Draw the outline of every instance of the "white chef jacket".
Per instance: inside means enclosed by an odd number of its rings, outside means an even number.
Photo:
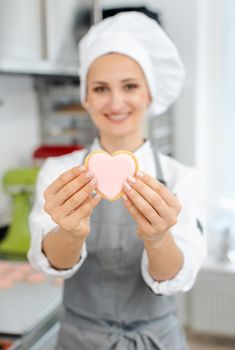
[[[197,172],[195,168],[186,166],[178,162],[172,158],[160,153],[159,158],[161,163],[163,175],[169,189],[176,195],[182,206],[177,222],[171,229],[171,231],[176,243],[183,253],[184,259],[183,266],[175,277],[169,280],[159,282],[154,280],[150,275],[148,269],[148,259],[145,249],[141,258],[141,268],[142,276],[145,282],[152,290],[156,294],[170,295],[180,291],[188,291],[192,286],[195,280],[197,274],[206,256],[206,243],[205,234],[201,231],[204,224],[204,192]],[[42,241],[45,235],[58,226],[44,210],[44,200],[43,193],[48,186],[60,175],[64,172],[77,165],[81,165],[86,150],[79,150],[66,155],[47,159],[44,163],[39,172],[36,188],[35,201],[29,218],[29,222],[31,234],[31,245],[28,254],[28,258],[33,266],[50,276],[68,278],[77,272],[86,259],[90,259],[87,253],[86,243],[83,244],[80,261],[71,268],[64,270],[58,270],[52,267],[47,258],[42,251]],[[147,140],[144,144],[137,149],[134,153],[138,160],[139,165],[139,169],[147,173],[153,177],[157,177],[153,153],[150,142]],[[102,149],[97,137],[91,147],[91,151]]]

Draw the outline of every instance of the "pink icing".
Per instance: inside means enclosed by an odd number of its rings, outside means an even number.
[[[136,170],[136,166],[135,162],[131,156],[125,153],[112,156],[107,154],[101,153],[96,153],[89,158],[88,167],[94,174],[97,181],[97,188],[102,194],[110,199],[112,199],[118,195],[119,195],[122,190],[123,184],[127,177],[134,174]]]
[[[12,280],[5,278],[6,279],[1,279],[0,282],[0,289],[4,289],[13,287],[14,283]]]

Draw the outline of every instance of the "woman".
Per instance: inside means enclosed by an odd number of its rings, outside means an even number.
[[[32,237],[29,260],[48,275],[65,277],[64,300],[65,313],[59,336],[57,350],[134,349],[182,350],[187,348],[185,338],[176,316],[174,294],[180,291],[189,291],[205,257],[205,240],[201,231],[200,190],[195,170],[185,166],[157,151],[148,140],[143,140],[142,123],[147,114],[159,114],[165,111],[179,94],[184,76],[184,70],[176,48],[156,22],[140,13],[131,12],[119,14],[104,20],[92,27],[82,40],[79,47],[81,90],[81,100],[99,131],[99,136],[87,150],[77,151],[69,155],[47,160],[42,167],[38,179],[35,203],[30,218]],[[102,201],[98,193],[93,195],[96,188],[96,180],[83,164],[85,156],[94,149],[103,149],[110,153],[122,149],[133,152],[139,161],[140,171],[136,177],[129,178],[123,186],[124,196],[115,202]]]

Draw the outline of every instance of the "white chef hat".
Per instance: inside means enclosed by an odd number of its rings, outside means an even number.
[[[149,107],[149,115],[155,115],[162,114],[178,97],[183,84],[185,73],[182,61],[175,46],[157,22],[140,12],[122,12],[107,18],[92,26],[79,43],[79,63],[80,87],[80,94],[81,102],[84,102],[86,98],[86,84],[87,74],[90,66],[94,60],[103,55],[110,53],[118,53],[126,55],[132,58],[139,63],[145,75],[148,85],[152,101]]]

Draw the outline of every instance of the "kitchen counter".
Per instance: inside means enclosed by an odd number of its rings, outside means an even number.
[[[45,349],[50,350],[47,346],[42,347],[41,343],[45,345],[44,338],[47,342],[51,341],[51,349],[53,349],[56,341],[56,337],[59,327],[59,322],[62,312],[62,287],[63,281],[56,279],[49,279],[41,273],[35,270],[26,262],[0,260],[0,349],[7,350],[28,350]]]

